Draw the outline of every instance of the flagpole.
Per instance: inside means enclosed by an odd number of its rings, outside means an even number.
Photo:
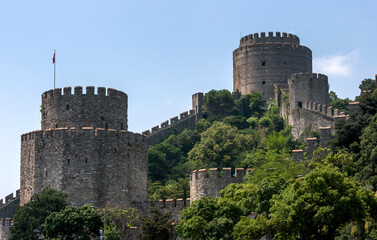
[[[54,48],[54,88],[55,90],[56,76],[56,60],[55,53],[56,55],[56,51]]]

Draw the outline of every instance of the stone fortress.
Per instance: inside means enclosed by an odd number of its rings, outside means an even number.
[[[197,93],[192,96],[192,109],[139,134],[128,132],[127,118],[128,99],[126,93],[113,89],[86,87],[84,94],[82,87],[75,87],[73,93],[70,87],[50,90],[42,94],[41,116],[42,114],[41,129],[21,135],[21,187],[15,195],[11,194],[5,197],[5,202],[0,198],[0,240],[8,239],[9,230],[16,207],[29,201],[32,195],[40,192],[43,188],[51,187],[67,194],[69,204],[76,205],[91,204],[102,209],[107,203],[111,206],[134,206],[147,213],[151,205],[166,210],[173,211],[173,215],[177,220],[180,211],[193,201],[205,196],[217,197],[219,191],[229,184],[242,182],[244,175],[250,173],[251,169],[204,169],[193,171],[190,175],[190,185],[191,199],[170,199],[153,202],[147,200],[148,146],[158,142],[172,133],[194,128],[197,121],[203,117],[202,110],[204,99],[203,93]],[[297,138],[306,130],[320,130],[321,142],[313,138],[307,138],[307,156],[309,160],[314,150],[320,145],[325,146],[332,133],[332,128],[336,120],[346,118],[343,113],[329,107],[328,80],[326,75],[312,73],[312,54],[310,49],[301,45],[297,35],[275,32],[248,35],[241,38],[239,47],[233,53],[233,90],[236,96],[254,91],[261,92],[265,101],[274,100],[278,102],[284,119],[293,126],[292,134]],[[304,157],[303,150],[292,150],[292,160],[300,162]],[[350,103],[350,112],[357,111],[358,103]]]

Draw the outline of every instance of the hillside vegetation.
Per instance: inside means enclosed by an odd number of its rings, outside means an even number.
[[[367,79],[360,84],[361,94],[355,100],[360,102],[360,111],[349,116],[349,120],[341,120],[336,123],[337,134],[331,142],[329,149],[318,149],[314,158],[311,162],[296,163],[291,160],[291,149],[305,148],[305,143],[302,139],[294,140],[291,134],[291,127],[285,124],[279,113],[278,103],[272,100],[265,104],[261,99],[261,93],[253,93],[237,98],[226,90],[212,90],[205,95],[204,118],[198,122],[195,129],[172,135],[149,149],[149,195],[151,199],[185,198],[189,196],[188,173],[195,169],[211,167],[233,167],[253,168],[252,173],[247,176],[242,184],[232,184],[221,192],[221,197],[215,199],[206,197],[194,202],[188,209],[182,211],[180,220],[176,230],[183,239],[259,239],[268,234],[274,239],[347,239],[356,237],[360,239],[377,239],[376,224],[377,198],[373,195],[377,188],[377,93],[375,80]],[[349,99],[339,99],[335,93],[330,92],[330,105],[348,113]],[[306,137],[319,136],[318,132],[311,132]]]

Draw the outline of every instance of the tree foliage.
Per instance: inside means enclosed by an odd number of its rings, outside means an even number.
[[[64,240],[72,240],[77,239],[88,240],[92,238],[90,237],[98,236],[100,228],[103,226],[103,223],[100,216],[96,210],[92,206],[88,205],[85,205],[80,207],[68,206],[64,209],[59,212],[55,212],[51,214],[47,217],[45,221],[46,235],[49,238],[58,238]]]
[[[13,225],[10,229],[10,240],[31,240],[44,239],[46,238],[45,219],[51,214],[55,212],[59,212],[67,206],[65,199],[65,195],[62,193],[52,189],[44,189],[41,193],[34,195],[29,202],[18,208],[14,216],[13,221]]]
[[[167,212],[163,212],[160,210],[156,208],[152,208],[151,211],[151,216],[146,216],[142,218],[142,223],[141,227],[140,238],[144,240],[164,240],[168,239],[172,236],[172,232],[173,222],[171,217],[171,213]]]
[[[194,166],[209,167],[235,167],[240,156],[244,151],[251,148],[253,142],[250,136],[245,135],[237,133],[237,128],[228,125],[221,122],[214,122],[211,127],[201,134],[201,141],[197,144],[194,147],[189,153],[189,161],[191,161]]]

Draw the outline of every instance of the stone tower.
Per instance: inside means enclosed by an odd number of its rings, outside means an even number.
[[[42,103],[41,107],[42,119],[41,130],[23,134],[21,138],[21,205],[29,201],[32,195],[38,193],[47,186],[66,193],[68,202],[72,205],[92,204],[96,207],[103,207],[107,204],[114,206],[128,206],[134,201],[147,201],[147,180],[148,158],[147,153],[148,145],[146,137],[140,134],[135,134],[127,131],[127,95],[123,92],[111,89],[99,88],[96,94],[94,87],[87,87],[85,95],[82,91],[82,87],[75,87],[73,95],[70,88],[64,88],[63,95],[61,89],[50,90],[42,94]]]
[[[284,88],[288,88],[287,83],[289,76],[295,73],[307,72],[312,73],[312,53],[310,49],[300,44],[299,38],[295,35],[284,33],[276,32],[275,37],[271,31],[266,37],[266,33],[262,32],[260,36],[256,33],[246,36],[241,38],[239,47],[233,53],[233,92],[239,91],[243,94],[247,94],[252,91],[261,92],[265,101],[275,97],[275,86],[279,89]]]

